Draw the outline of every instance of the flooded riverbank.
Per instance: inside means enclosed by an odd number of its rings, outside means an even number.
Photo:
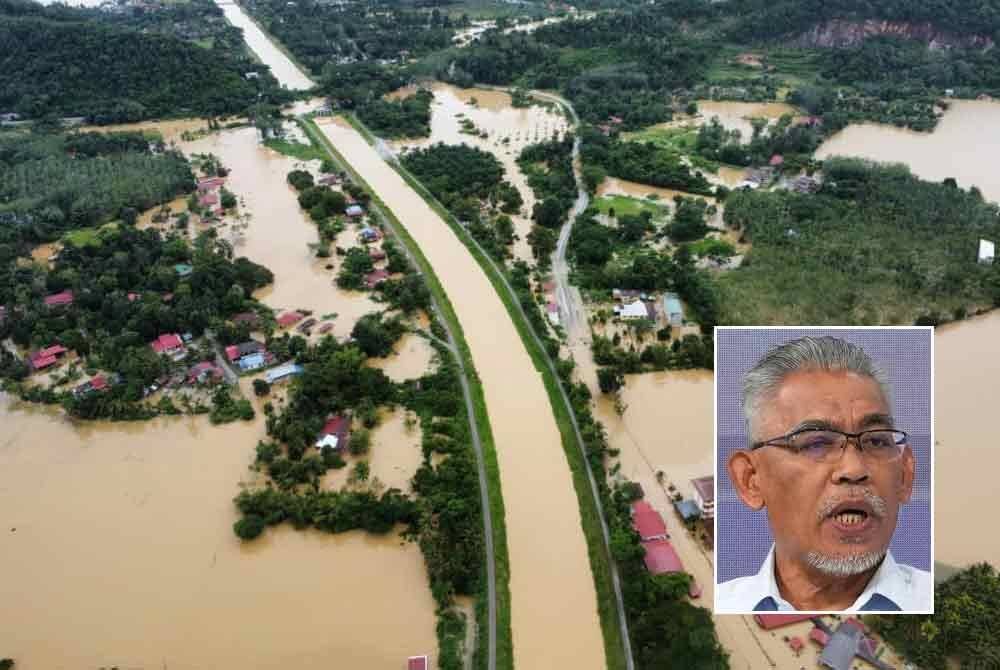
[[[596,607],[596,597],[573,484],[549,402],[539,376],[501,302],[482,270],[448,227],[358,133],[338,119],[323,119],[322,131],[400,219],[434,268],[459,318],[483,387],[495,442],[503,490],[510,562],[511,620],[515,666],[522,668],[605,668],[603,642]]]
[[[1000,203],[1000,172],[996,171],[994,157],[1000,153],[1000,102],[953,100],[932,133],[923,133],[887,125],[868,123],[851,125],[829,138],[816,152],[816,158],[823,159],[833,156],[857,156],[877,161],[905,163],[916,176],[929,181],[940,181],[952,176],[963,189],[976,185],[987,199]]]
[[[249,48],[270,70],[281,85],[292,90],[306,90],[312,88],[315,84],[285,53],[280,50],[245,12],[241,7],[232,0],[215,0],[216,4],[223,12],[227,20],[233,25],[243,30],[244,40]]]
[[[505,92],[478,88],[463,89],[436,81],[430,88],[434,95],[430,137],[395,141],[389,143],[395,151],[424,147],[441,142],[448,144],[467,144],[493,154],[504,166],[506,179],[517,188],[524,200],[520,213],[511,216],[518,239],[513,246],[514,257],[532,262],[531,251],[526,239],[532,225],[530,216],[536,200],[524,174],[516,162],[524,146],[562,136],[569,128],[568,121],[558,112],[546,107],[514,108],[511,103],[511,96]],[[394,92],[389,97],[398,98],[413,94],[417,88],[408,87]],[[463,133],[462,123],[467,120],[475,126],[476,134]]]

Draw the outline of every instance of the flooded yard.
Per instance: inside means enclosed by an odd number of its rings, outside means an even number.
[[[756,118],[766,119],[769,125],[785,114],[796,116],[800,113],[798,109],[785,103],[771,102],[752,103],[723,101],[699,100],[697,102],[702,123],[709,123],[713,117],[718,117],[719,121],[727,130],[740,130],[742,142],[747,142],[751,139],[753,131],[751,119]]]

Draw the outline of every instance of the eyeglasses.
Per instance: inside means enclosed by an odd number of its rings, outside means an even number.
[[[862,453],[874,461],[892,462],[901,456],[907,443],[907,434],[903,431],[887,429],[878,429],[868,430],[857,433],[850,433],[829,429],[802,429],[782,436],[751,444],[751,451],[766,446],[778,446],[818,462],[832,462],[838,459],[847,445],[848,440],[854,439]]]

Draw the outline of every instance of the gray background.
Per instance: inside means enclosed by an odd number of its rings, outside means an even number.
[[[928,571],[931,564],[931,329],[816,329],[782,328],[778,329],[720,329],[716,331],[718,354],[716,371],[718,458],[717,463],[717,577],[719,582],[757,573],[772,543],[765,511],[753,512],[739,500],[728,476],[726,462],[733,451],[746,447],[747,439],[741,404],[740,388],[743,375],[770,349],[779,344],[806,335],[832,335],[861,346],[888,375],[893,393],[892,408],[898,427],[908,433],[916,461],[916,476],[913,496],[909,504],[902,506],[890,550],[898,562]]]

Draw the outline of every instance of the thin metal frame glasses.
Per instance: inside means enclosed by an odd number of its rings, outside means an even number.
[[[785,435],[754,443],[750,447],[750,451],[767,446],[777,446],[819,462],[830,462],[839,458],[846,449],[848,441],[853,439],[863,455],[867,455],[873,460],[889,462],[901,456],[907,443],[907,432],[893,429],[871,429],[855,433],[847,433],[839,430],[806,428],[789,433]]]

